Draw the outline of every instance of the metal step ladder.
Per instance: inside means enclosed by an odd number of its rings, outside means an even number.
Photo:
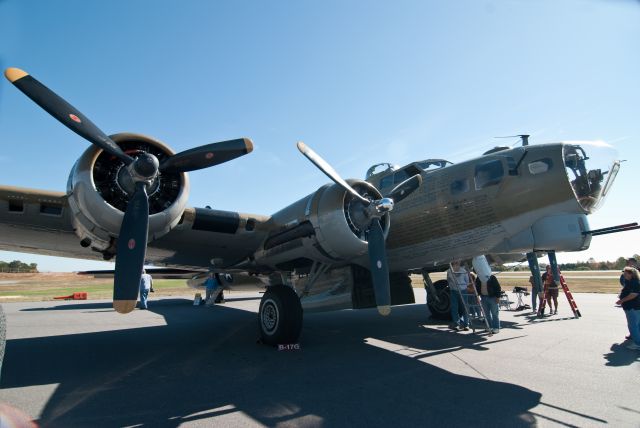
[[[463,304],[464,310],[468,320],[469,320],[469,326],[475,334],[476,329],[483,329],[491,335],[492,332],[490,327],[478,294],[474,283],[473,286],[473,293],[471,294],[463,293],[459,286],[456,276],[452,275],[456,284],[456,289]],[[451,264],[449,266],[453,273],[453,270]]]

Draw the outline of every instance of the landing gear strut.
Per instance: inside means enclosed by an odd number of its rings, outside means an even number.
[[[447,320],[451,320],[450,304],[451,306],[448,282],[445,280],[439,280],[433,283],[427,271],[423,270],[422,273],[423,279],[427,293],[427,305],[431,315],[434,319]]]
[[[269,345],[288,344],[297,343],[302,329],[302,318],[303,310],[298,296],[292,287],[282,285],[269,286],[261,300],[259,311],[259,322],[261,338],[262,342]]]

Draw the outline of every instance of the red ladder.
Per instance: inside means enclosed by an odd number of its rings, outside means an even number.
[[[581,314],[574,299],[562,275],[560,275],[560,283],[567,298],[569,304],[573,312],[575,318],[580,318]]]
[[[580,318],[581,314],[573,297],[569,289],[563,276],[560,274],[560,284],[568,301],[570,308],[571,308],[575,318]],[[538,310],[538,315],[539,317],[543,316],[546,303],[546,296],[543,298]]]

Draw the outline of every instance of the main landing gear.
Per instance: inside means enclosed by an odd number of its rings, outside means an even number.
[[[431,316],[435,319],[446,320],[450,320],[451,318],[450,308],[451,302],[448,284],[446,280],[439,280],[433,283],[429,275],[428,271],[424,270],[422,272],[423,279],[427,293],[427,303]]]
[[[285,285],[275,285],[268,287],[261,300],[259,311],[259,321],[261,338],[262,342],[269,345],[288,344],[297,343],[301,332],[302,326],[303,310],[298,296],[293,288]]]

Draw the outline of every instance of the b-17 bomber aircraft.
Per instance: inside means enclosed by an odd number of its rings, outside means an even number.
[[[226,162],[252,151],[252,141],[244,138],[206,145],[178,153],[154,138],[132,133],[105,134],[79,111],[26,72],[12,67],[4,72],[9,81],[61,123],[92,143],[71,168],[66,192],[57,192],[0,186],[0,249],[4,250],[87,259],[115,259],[113,306],[117,312],[128,313],[135,307],[143,264],[238,275],[248,274],[261,280],[266,287],[258,313],[262,341],[269,344],[296,343],[301,333],[303,311],[377,307],[380,314],[387,315],[393,305],[415,303],[409,273],[422,272],[428,287],[428,304],[435,316],[448,314],[447,284],[431,284],[428,273],[444,270],[453,259],[469,259],[481,255],[519,259],[525,253],[585,250],[593,235],[586,217],[602,204],[620,167],[612,147],[600,142],[569,142],[529,145],[496,148],[479,157],[455,164],[439,159],[414,162],[399,168],[383,163],[370,168],[365,179],[343,180],[329,164],[304,143],[298,143],[299,150],[332,181],[270,216],[188,206],[189,183],[188,172]]]

